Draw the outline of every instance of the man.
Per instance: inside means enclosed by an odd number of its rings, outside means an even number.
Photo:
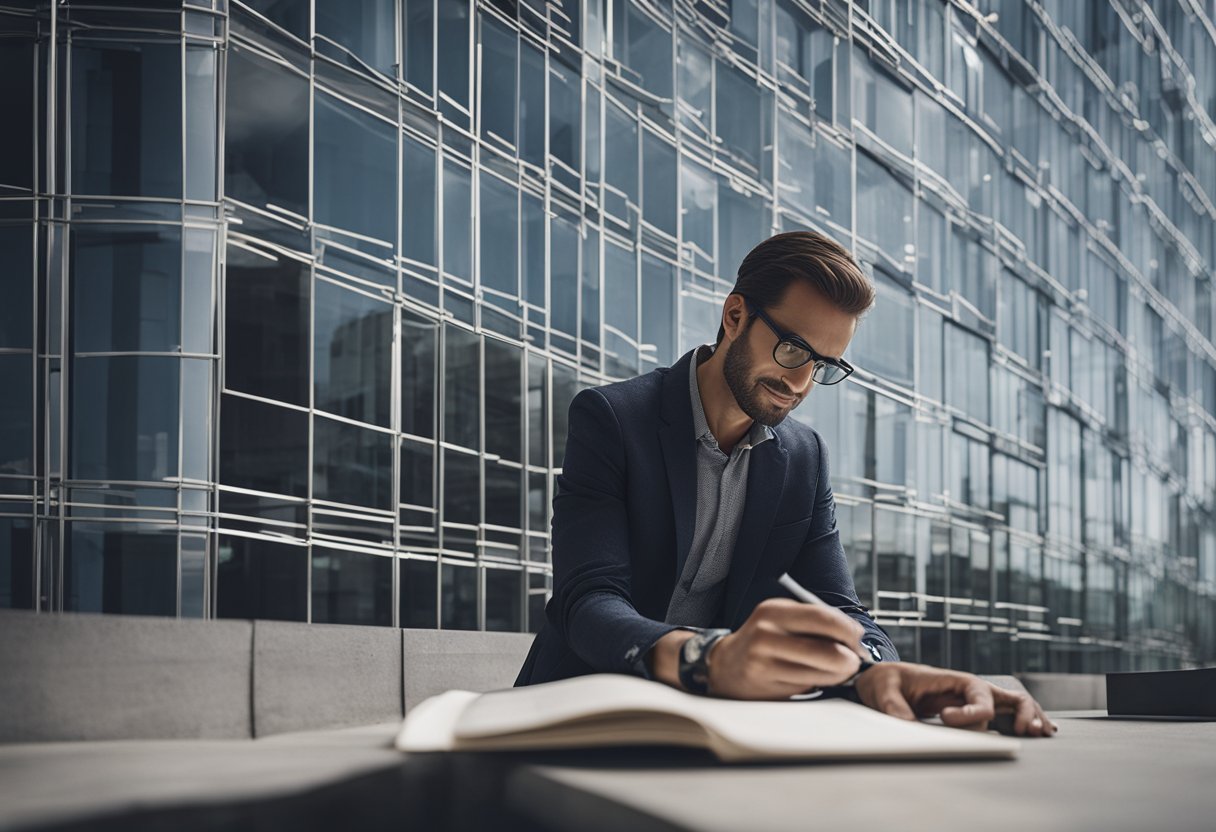
[[[555,584],[545,620],[515,684],[525,685],[596,672],[632,673],[690,691],[734,698],[777,699],[822,688],[902,718],[939,715],[948,726],[984,728],[997,711],[1014,714],[1015,733],[1045,737],[1056,730],[1031,697],[997,688],[969,674],[900,662],[897,650],[857,598],[836,527],[826,448],[816,430],[785,419],[817,384],[837,384],[853,370],[842,357],[861,316],[874,303],[873,287],[844,248],[820,234],[794,231],[765,240],[746,256],[724,304],[716,346],[701,346],[669,367],[624,382],[581,391],[570,406],[566,455],[554,502],[553,533]],[[784,572],[832,606],[795,602],[777,582]]]

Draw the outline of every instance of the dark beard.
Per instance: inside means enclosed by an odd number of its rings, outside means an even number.
[[[739,407],[747,416],[762,425],[772,427],[778,426],[801,400],[797,400],[787,409],[776,406],[764,396],[762,386],[767,386],[781,395],[794,395],[779,379],[758,378],[753,382],[751,378],[752,367],[741,337],[729,344],[724,361],[724,374],[727,384]]]

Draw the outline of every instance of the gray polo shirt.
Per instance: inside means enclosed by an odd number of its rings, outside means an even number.
[[[722,451],[708,426],[699,390],[696,368],[713,354],[713,345],[701,345],[689,365],[689,384],[692,409],[697,466],[696,510],[694,532],[688,556],[666,613],[665,622],[685,626],[706,627],[712,624],[721,606],[746,496],[750,449],[774,436],[771,430],[757,422],[728,455]]]

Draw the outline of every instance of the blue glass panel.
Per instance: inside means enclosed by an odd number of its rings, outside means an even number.
[[[316,131],[314,155],[315,183],[314,203],[316,220],[321,223],[368,236],[391,244],[395,242],[397,221],[397,153],[395,131],[392,126],[371,115],[343,104],[329,96],[320,93],[316,97],[315,127]]]
[[[315,285],[315,331],[313,351],[314,407],[348,418],[389,428],[391,416],[391,371],[393,332],[393,308],[389,304],[319,279]]]
[[[308,493],[308,413],[276,406],[237,396],[226,395],[221,397],[220,469],[219,480],[226,485],[305,498]]]
[[[386,74],[394,75],[396,62],[394,37],[395,25],[394,0],[315,0],[315,32],[336,42],[369,66]]]
[[[322,417],[316,416],[313,423],[314,457],[314,480],[313,495],[316,499],[386,510],[392,508],[393,440],[391,435]]]
[[[30,349],[33,345],[33,321],[34,317],[33,298],[34,275],[33,266],[33,223],[20,225],[0,225],[0,251],[4,251],[5,265],[0,271],[0,297],[4,297],[4,303],[0,304],[0,348]]]
[[[174,358],[121,356],[78,358],[72,362],[71,449],[69,454],[71,475],[74,479],[159,481],[175,477],[178,471],[179,391],[179,360]]]

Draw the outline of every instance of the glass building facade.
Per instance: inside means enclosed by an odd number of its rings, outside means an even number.
[[[849,351],[860,371],[843,386],[817,390],[793,416],[819,428],[831,445],[839,524],[860,592],[907,658],[978,671],[1147,669],[1216,661],[1216,367],[1212,276],[1216,258],[1216,1],[872,0],[218,0],[105,2],[0,4],[0,441],[0,605],[53,610],[525,631],[538,628],[551,584],[550,501],[562,463],[567,404],[579,389],[647,371],[714,337],[721,305],[744,253],[774,231],[817,228],[850,247],[876,282],[879,297]]]

